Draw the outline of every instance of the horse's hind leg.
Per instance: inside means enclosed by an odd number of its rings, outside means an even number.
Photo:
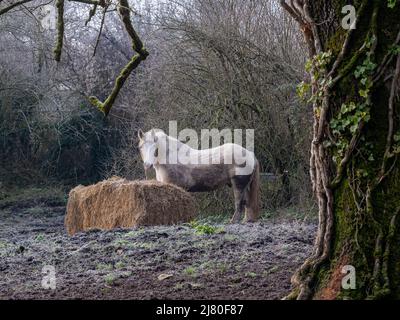
[[[246,204],[246,189],[248,181],[248,177],[246,176],[237,176],[233,178],[232,179],[232,185],[234,194],[235,204],[235,211],[233,216],[231,220],[231,223],[235,223],[239,222],[241,218],[244,213]]]
[[[243,198],[243,192],[240,191],[234,188],[235,207],[235,211],[233,216],[231,219],[231,223],[235,223],[239,222],[244,212],[245,208],[245,202]]]
[[[239,191],[234,191],[235,201],[235,211],[233,216],[231,219],[231,223],[237,223],[240,221],[243,214],[245,210],[245,202],[243,198],[243,192]]]

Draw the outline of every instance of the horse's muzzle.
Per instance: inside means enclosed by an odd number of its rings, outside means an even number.
[[[144,169],[147,170],[151,169],[153,166],[153,164],[148,163],[144,163]]]

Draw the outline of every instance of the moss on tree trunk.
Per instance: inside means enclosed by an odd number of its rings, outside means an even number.
[[[288,298],[309,299],[359,299],[400,298],[400,158],[400,110],[399,95],[400,73],[400,1],[366,0],[353,2],[357,12],[356,30],[346,30],[341,27],[342,9],[349,2],[342,0],[331,1],[313,0],[280,1],[290,14],[300,23],[310,50],[311,61],[307,64],[312,77],[311,85],[314,114],[314,137],[312,145],[311,176],[319,206],[319,228],[313,255],[309,258],[293,277],[293,282],[296,288]],[[342,281],[346,275],[346,266],[354,266],[356,289],[343,288]]]

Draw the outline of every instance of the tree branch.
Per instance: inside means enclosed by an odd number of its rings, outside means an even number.
[[[138,35],[134,29],[132,23],[130,19],[130,9],[129,4],[127,0],[119,0],[119,6],[118,10],[122,21],[130,37],[132,42],[132,49],[138,53],[133,56],[129,62],[122,70],[116,80],[113,88],[110,94],[104,102],[104,103],[99,100],[93,96],[89,98],[89,101],[107,116],[109,113],[119,93],[125,82],[133,70],[137,68],[141,62],[146,59],[149,54],[147,50],[143,46],[143,44]]]
[[[94,5],[98,5],[102,7],[104,7],[106,5],[105,0],[69,0],[67,1],[73,2],[77,2],[81,3]]]
[[[148,52],[144,49],[143,44],[138,35],[134,29],[130,18],[130,9],[129,5],[128,0],[119,0],[119,6],[118,10],[122,21],[132,41],[132,46],[133,50],[140,54],[144,56],[144,60],[148,55]]]
[[[124,68],[119,75],[116,80],[112,91],[105,101],[104,103],[103,103],[93,96],[89,97],[89,101],[107,116],[109,113],[119,93],[125,82],[133,70],[137,68],[140,63],[143,59],[143,58],[140,54],[136,54]]]
[[[99,44],[103,29],[106,15],[108,7],[104,7],[103,12],[102,18],[98,35],[96,41],[93,53],[93,56],[97,55],[96,54],[97,49],[98,45]]]
[[[91,20],[96,13],[98,4],[94,4],[92,9],[89,11],[89,15],[87,20],[85,22],[85,26],[87,26],[87,25]]]
[[[22,0],[20,1],[19,1],[5,8],[0,10],[0,15],[4,14],[16,7],[23,4],[34,1],[32,0]]]
[[[57,18],[57,36],[56,45],[54,50],[55,60],[60,63],[63,45],[64,31],[64,0],[57,0],[56,4],[58,17]]]

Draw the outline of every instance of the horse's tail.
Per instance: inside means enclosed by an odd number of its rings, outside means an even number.
[[[258,220],[260,216],[260,171],[259,164],[258,160],[255,160],[255,166],[251,178],[248,193],[248,201],[246,207],[246,220],[250,222]]]

